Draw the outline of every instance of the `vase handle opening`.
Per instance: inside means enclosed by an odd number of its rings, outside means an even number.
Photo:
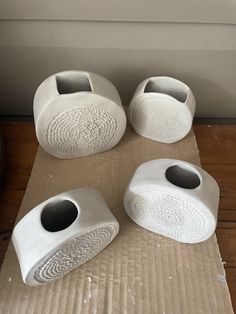
[[[68,94],[80,92],[84,92],[85,91],[90,92],[92,91],[92,87],[89,78],[87,74],[82,72],[82,73],[75,72],[69,73],[65,73],[61,73],[56,75],[56,79],[57,89],[59,94]]]
[[[150,79],[147,83],[144,90],[144,93],[159,93],[168,95],[172,97],[181,102],[185,102],[188,96],[188,89],[186,85],[174,79],[173,80],[168,78],[160,78],[158,79]]]

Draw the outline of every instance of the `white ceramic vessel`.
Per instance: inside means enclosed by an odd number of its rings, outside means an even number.
[[[96,190],[90,189],[77,189],[57,195],[38,205],[22,218],[14,228],[12,240],[19,260],[23,280],[26,284],[33,285],[37,285],[49,283],[62,277],[77,267],[95,256],[105,248],[114,238],[117,234],[119,229],[119,224],[108,208],[103,198]]]
[[[194,97],[192,92],[188,86],[182,82],[173,78],[160,76],[149,78],[140,83],[136,90],[129,106],[129,116],[133,129],[141,136],[164,143],[172,143],[182,139],[187,135],[191,128],[196,106]]]
[[[46,79],[38,88],[35,94],[34,101],[34,114],[36,133],[40,145],[50,154],[58,158],[67,159],[79,157],[106,151],[115,146],[121,140],[126,128],[126,116],[118,93],[115,87],[108,80],[101,76],[94,73],[79,71],[65,71],[53,75]]]
[[[130,218],[136,223],[144,228],[154,232],[171,238],[177,241],[187,243],[197,243],[208,239],[214,232],[216,227],[219,199],[219,189],[218,185],[212,176],[198,166],[180,160],[168,159],[151,160],[143,164],[138,167],[125,193],[124,200],[125,209]]]

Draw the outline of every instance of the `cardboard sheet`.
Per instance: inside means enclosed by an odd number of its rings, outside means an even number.
[[[17,258],[11,243],[7,252],[0,276],[0,313],[27,313],[31,314],[36,313],[50,314],[55,313],[113,313],[143,313],[147,314],[160,313],[205,313],[233,313],[229,292],[215,235],[206,242],[199,244],[181,244],[143,229],[132,222],[124,212],[122,200],[124,191],[133,173],[139,164],[145,161],[158,158],[176,158],[199,164],[199,155],[193,131],[182,141],[170,145],[162,144],[142,138],[128,129],[126,134],[119,145],[109,152],[70,161],[58,160],[46,154],[43,150],[39,148],[25,195],[19,213],[18,220],[34,206],[55,194],[78,187],[93,187],[101,192],[120,224],[120,232],[113,242],[97,256],[57,282],[47,285],[36,287],[29,287],[22,282]]]

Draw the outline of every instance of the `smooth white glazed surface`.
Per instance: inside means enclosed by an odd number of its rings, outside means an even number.
[[[187,243],[197,243],[208,239],[214,232],[216,227],[219,201],[219,188],[215,180],[205,171],[201,168],[183,161],[171,159],[160,159],[147,162],[138,167],[125,193],[124,200],[125,209],[130,218],[139,225],[151,231],[171,238],[177,241]]]
[[[118,232],[119,228],[119,224],[108,208],[103,198],[96,190],[90,189],[77,189],[57,195],[38,205],[22,218],[14,228],[12,240],[17,254],[20,265],[23,280],[26,284],[33,285],[37,285],[49,283],[62,277],[77,267],[95,256],[103,250],[114,238]],[[65,227],[65,221],[71,213],[67,212],[64,204],[59,208],[61,202],[68,202],[77,212],[72,221],[68,221],[69,225]],[[57,212],[65,210],[65,211],[59,221],[57,223]],[[44,214],[47,208],[52,210],[53,214],[48,213]]]

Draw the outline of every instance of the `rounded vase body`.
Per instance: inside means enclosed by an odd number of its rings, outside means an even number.
[[[152,77],[141,82],[137,88],[129,106],[129,116],[131,124],[136,133],[144,137],[164,143],[173,143],[185,137],[189,132],[191,128],[196,106],[193,94],[189,87],[181,81],[168,77]]]
[[[115,87],[108,80],[101,76],[94,73],[79,71],[65,71],[53,75],[46,79],[38,88],[35,94],[34,101],[34,116],[36,132],[37,137],[40,144],[47,152],[55,157],[63,159],[67,159],[80,157],[110,150],[113,147],[121,140],[126,128],[126,116],[118,93]]]
[[[154,232],[171,238],[177,241],[187,243],[197,243],[208,239],[214,233],[216,226],[219,201],[219,187],[215,180],[206,171],[195,165],[183,161],[172,159],[159,159],[147,162],[139,166],[135,172],[124,196],[124,203],[126,212],[133,221],[144,228]]]
[[[57,195],[40,204],[33,209],[20,220],[14,228],[12,240],[19,260],[23,280],[26,284],[33,285],[37,285],[49,283],[59,279],[74,269],[95,256],[103,250],[114,238],[117,234],[119,229],[119,224],[108,208],[103,198],[96,190],[90,189],[77,189]]]

